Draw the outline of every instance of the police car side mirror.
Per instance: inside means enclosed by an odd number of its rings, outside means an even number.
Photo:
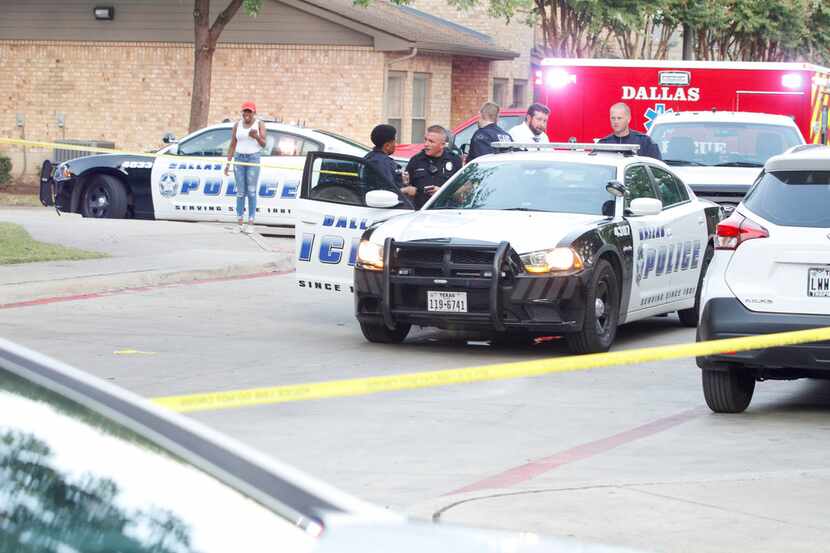
[[[165,153],[171,155],[179,155],[179,146],[176,142],[168,147]]]
[[[637,198],[631,201],[628,211],[632,216],[639,216],[658,215],[662,210],[662,203],[660,200],[653,198]]]
[[[606,189],[609,194],[615,197],[622,197],[625,195],[626,189],[622,183],[618,181],[611,181],[606,185]]]
[[[400,204],[400,200],[397,194],[391,191],[385,190],[373,190],[366,193],[365,198],[366,206],[374,208],[393,208]]]

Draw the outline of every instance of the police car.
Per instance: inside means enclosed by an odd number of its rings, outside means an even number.
[[[236,188],[232,171],[225,177],[224,169],[231,137],[232,122],[226,122],[197,131],[157,151],[164,157],[112,154],[86,156],[61,163],[54,168],[51,179],[42,183],[41,199],[45,197],[61,211],[79,213],[86,217],[160,219],[198,221],[235,221],[235,200]],[[333,152],[362,156],[369,151],[368,147],[327,131],[307,129],[291,125],[266,122],[267,133],[266,144],[261,153],[261,168],[258,195],[257,222],[266,225],[294,226],[293,207],[305,157],[310,152]]]
[[[413,213],[407,199],[380,178],[361,159],[318,153],[309,154],[298,201],[297,278],[301,289],[354,295],[356,314],[364,336],[371,342],[401,342],[413,325],[486,332],[498,339],[539,335],[564,335],[574,353],[606,351],[612,344],[619,324],[676,311],[684,325],[697,325],[700,283],[713,252],[713,238],[723,210],[712,202],[698,199],[664,162],[634,155],[637,145],[552,144],[540,150],[540,144],[501,145],[535,149],[479,157],[452,178],[421,210]]]

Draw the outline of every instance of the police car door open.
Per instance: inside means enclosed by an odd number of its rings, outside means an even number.
[[[360,158],[342,154],[315,152],[307,156],[296,208],[295,246],[296,250],[296,278],[300,289],[351,295],[353,291],[353,271],[361,236],[373,222],[409,212],[413,206],[393,184],[389,183]],[[376,190],[385,190],[395,193],[399,199],[398,205],[392,208],[367,207],[365,194]]]

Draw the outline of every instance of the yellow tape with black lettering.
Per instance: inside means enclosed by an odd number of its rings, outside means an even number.
[[[153,398],[154,402],[175,411],[186,412],[235,408],[248,406],[351,396],[359,396],[392,391],[538,376],[551,373],[577,371],[619,365],[626,365],[752,350],[830,340],[830,327],[781,333],[639,349],[597,354],[583,355],[455,369],[318,382],[262,388]]]
[[[191,156],[182,156],[170,154],[153,152],[136,152],[79,145],[44,142],[0,137],[0,144],[18,145],[25,147],[34,147],[60,149],[70,151],[90,152],[94,153],[113,154],[169,159],[181,162],[183,160],[217,164],[217,157]],[[233,161],[232,164],[243,166],[255,166],[267,168],[295,170],[294,171],[302,170],[303,166],[267,163],[256,163]]]

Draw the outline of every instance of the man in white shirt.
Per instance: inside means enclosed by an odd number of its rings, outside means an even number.
[[[538,103],[534,103],[528,108],[525,120],[522,124],[515,126],[508,131],[514,142],[521,143],[529,143],[533,142],[546,143],[550,142],[545,132],[550,112],[548,107]]]

